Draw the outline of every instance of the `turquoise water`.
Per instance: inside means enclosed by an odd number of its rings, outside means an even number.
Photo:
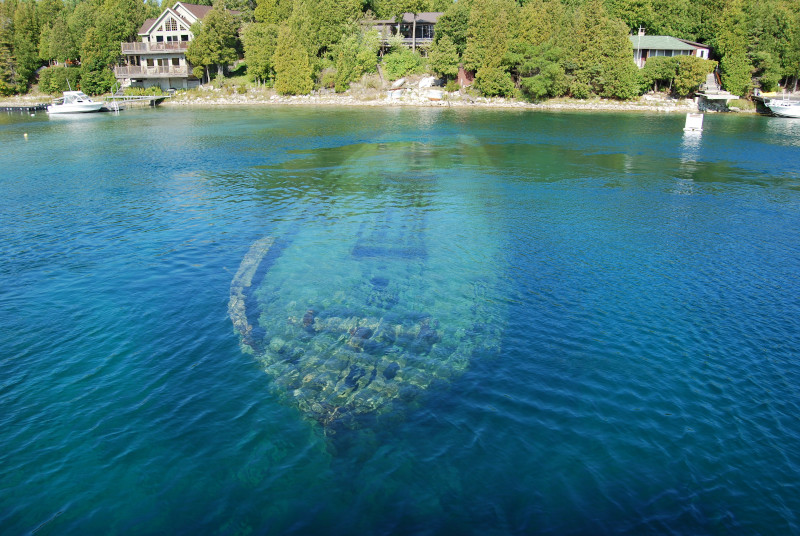
[[[701,137],[684,137],[682,116],[428,109],[265,109],[192,110],[157,109],[69,118],[0,114],[0,526],[4,534],[788,534],[800,531],[800,121],[773,118],[707,115]]]

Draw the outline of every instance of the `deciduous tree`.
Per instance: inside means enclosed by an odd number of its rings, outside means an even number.
[[[185,56],[193,65],[206,67],[206,71],[210,65],[216,65],[218,74],[222,75],[224,66],[234,62],[238,57],[237,51],[238,39],[236,21],[231,13],[220,7],[215,7],[205,17],[202,21],[196,23],[191,27],[195,37],[190,43]]]

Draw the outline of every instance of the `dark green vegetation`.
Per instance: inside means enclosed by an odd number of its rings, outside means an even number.
[[[790,0],[463,0],[454,3],[449,0],[222,0],[194,30],[196,37],[187,54],[198,77],[224,73],[224,67],[243,55],[253,81],[272,85],[283,94],[304,94],[321,85],[343,91],[366,74],[376,73],[388,79],[429,71],[453,80],[460,64],[475,74],[476,88],[486,95],[518,96],[534,100],[559,96],[629,99],[651,89],[667,89],[679,97],[690,94],[717,64],[683,58],[659,61],[640,72],[633,64],[629,33],[641,27],[650,35],[670,35],[711,45],[725,89],[744,96],[757,87],[769,92],[782,85],[796,88],[800,67],[800,4]],[[40,74],[40,88],[53,93],[65,89],[67,79],[89,93],[107,92],[115,82],[111,68],[119,59],[121,41],[137,41],[137,32],[146,17],[155,17],[175,0],[165,0],[160,6],[153,0],[0,0],[0,96],[26,92],[36,80],[39,68],[56,63],[69,67],[51,67]],[[444,11],[436,27],[435,43],[410,50],[398,42],[390,42],[384,55],[379,55],[380,41],[368,20],[396,17],[405,12],[419,12]],[[235,17],[225,10],[236,10]]]

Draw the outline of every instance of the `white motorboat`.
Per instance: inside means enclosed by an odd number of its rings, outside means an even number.
[[[82,113],[97,112],[103,107],[104,103],[100,102],[94,101],[84,93],[80,91],[64,91],[62,97],[54,100],[54,104],[47,106],[47,112],[50,114]]]
[[[771,99],[764,104],[777,116],[791,118],[800,118],[800,101],[794,101],[786,99],[779,100],[775,99]]]

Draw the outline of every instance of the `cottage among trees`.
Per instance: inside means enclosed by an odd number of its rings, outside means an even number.
[[[630,39],[633,45],[634,51],[634,60],[639,68],[643,68],[648,58],[653,57],[672,57],[684,55],[697,57],[703,59],[709,59],[710,47],[702,44],[691,41],[668,36],[655,36],[645,35],[644,30],[640,30],[637,36],[631,35]]]
[[[187,51],[195,37],[193,29],[212,12],[212,7],[180,2],[164,10],[158,18],[146,20],[139,31],[140,42],[122,42],[121,47],[125,65],[115,67],[114,72],[123,87],[129,86],[138,87],[160,86],[164,90],[171,88],[181,89],[197,87],[201,83],[202,71],[198,73],[193,72],[193,65],[187,57]],[[237,59],[234,55],[226,59],[231,62]]]

